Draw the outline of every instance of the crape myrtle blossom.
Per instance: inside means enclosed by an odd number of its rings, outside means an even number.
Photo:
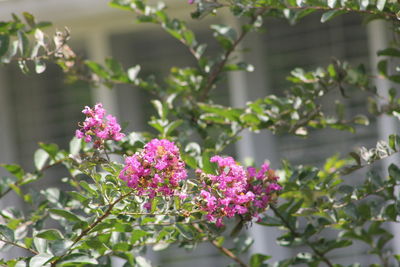
[[[143,196],[147,196],[151,199],[157,195],[166,196],[178,196],[182,199],[187,197],[185,193],[177,192],[180,187],[180,182],[187,178],[187,174],[184,161],[181,159],[178,147],[171,141],[164,139],[154,139],[145,145],[143,151],[125,159],[125,165],[123,169],[120,173],[119,177],[126,182],[128,186],[136,190],[138,195]],[[150,204],[148,203],[144,206],[148,209],[150,208]]]
[[[106,111],[101,103],[97,103],[93,108],[86,106],[82,112],[82,113],[86,115],[86,118],[84,122],[79,124],[80,128],[75,132],[75,136],[80,139],[84,139],[84,141],[88,143],[94,141],[94,148],[102,148],[106,140],[120,141],[125,135],[120,132],[121,128],[114,116],[108,114],[105,118]]]
[[[268,206],[274,199],[275,192],[281,190],[281,186],[277,182],[278,178],[268,164],[263,164],[259,171],[252,167],[250,167],[246,170],[240,165],[236,163],[232,157],[226,157],[214,156],[209,160],[218,164],[218,170],[216,175],[207,174],[200,170],[195,171],[201,180],[201,190],[200,195],[197,200],[200,205],[200,209],[206,213],[205,218],[211,222],[215,222],[217,226],[223,226],[223,218],[226,217],[230,218],[236,215],[240,215],[244,220],[249,221],[255,218],[259,219],[258,214],[266,210]]]

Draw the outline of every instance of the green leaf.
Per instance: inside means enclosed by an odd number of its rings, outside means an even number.
[[[378,9],[378,10],[382,11],[384,9],[386,2],[386,0],[377,0],[376,6]]]
[[[184,29],[182,36],[186,42],[187,45],[191,47],[194,45],[192,44],[196,44],[196,42],[194,34],[192,31],[186,29],[185,31]]]
[[[212,174],[216,174],[217,166],[215,163],[210,162],[210,159],[213,154],[211,152],[207,151],[204,151],[202,155],[202,169],[207,173]]]
[[[135,256],[135,260],[136,262],[138,267],[152,267],[152,266],[149,260],[141,256],[137,256],[136,258]]]
[[[98,264],[98,261],[94,258],[89,257],[89,256],[82,253],[73,253],[75,254],[71,254],[65,257],[59,262],[58,266],[62,266],[68,264],[68,265],[72,263],[79,264],[77,263],[84,264]]]
[[[281,226],[283,222],[282,222],[280,218],[267,215],[266,215],[260,220],[262,221],[257,221],[257,225],[258,224],[266,226]]]
[[[151,102],[156,110],[158,114],[161,119],[165,119],[167,115],[167,110],[165,106],[160,102],[162,101],[156,100],[152,100]]]
[[[352,245],[352,241],[350,240],[332,240],[327,242],[325,245],[324,243],[325,247],[322,253],[326,253],[331,250],[339,248],[347,247]]]
[[[35,72],[38,74],[42,73],[46,70],[46,66],[45,62],[36,59],[34,62],[35,64]]]
[[[84,243],[88,246],[93,249],[97,249],[96,250],[100,249],[104,249],[105,247],[105,245],[100,241],[94,238],[88,240]]]
[[[0,58],[6,54],[8,50],[10,39],[8,34],[0,34]]]
[[[11,43],[10,49],[3,57],[2,59],[1,57],[1,62],[4,63],[10,63],[13,57],[17,54],[18,48],[18,42],[19,41],[15,40]]]
[[[334,18],[335,17],[346,13],[346,11],[340,10],[332,10],[327,12],[326,12],[322,15],[321,19],[321,23],[324,23]]]
[[[347,195],[352,193],[354,190],[354,188],[352,186],[343,184],[344,185],[340,185],[340,187],[338,189],[339,192]]]
[[[135,229],[137,230],[133,230],[131,237],[131,244],[134,244],[141,239],[141,238],[146,236],[150,234],[149,233],[145,231],[140,229]]]
[[[125,242],[121,242],[123,243],[118,243],[113,246],[112,249],[114,252],[117,251],[124,251],[126,252],[132,249],[132,247],[129,243]],[[102,246],[103,248],[104,246],[101,242]]]
[[[22,14],[25,19],[25,20],[30,27],[33,28],[34,28],[36,24],[35,19],[33,15],[27,12],[23,12]]]
[[[359,154],[355,152],[350,152],[349,154],[356,162],[358,166],[361,165],[361,159]]]
[[[124,70],[121,64],[116,60],[112,58],[106,58],[105,62],[107,67],[115,74],[118,75],[122,75],[124,74]]]
[[[41,143],[40,141],[39,146],[47,152],[51,157],[52,158],[54,159],[59,151],[59,148],[57,144],[49,144]]]
[[[400,137],[398,135],[394,134],[393,134],[389,136],[389,145],[392,150],[397,151],[398,148],[397,147],[400,143]]]
[[[189,240],[193,240],[193,236],[194,237],[192,229],[187,225],[179,223],[178,224],[177,222],[176,227],[180,233],[184,238]]]
[[[58,204],[60,201],[60,189],[58,188],[54,188],[48,188],[43,191],[43,194],[50,203]]]
[[[115,223],[114,226],[114,230],[117,232],[132,232],[133,230],[131,224],[125,223]]]
[[[25,174],[23,169],[19,165],[15,164],[0,164],[0,166],[2,166],[3,167],[17,178],[19,179],[17,180],[22,180],[24,175]]]
[[[127,73],[129,80],[133,82],[134,81],[137,79],[137,75],[139,74],[141,68],[140,65],[135,65],[137,66],[132,67],[127,70]]]
[[[4,237],[6,240],[10,241],[14,241],[15,237],[14,239],[14,231],[7,226],[2,224],[0,224],[0,235]]]
[[[166,137],[170,136],[171,133],[178,127],[183,123],[183,120],[177,120],[175,121],[174,121],[168,124],[164,129],[164,136]]]
[[[395,204],[389,204],[385,209],[385,214],[390,220],[395,221],[396,221],[397,215],[398,215],[397,212]]]
[[[270,258],[272,257],[267,255],[257,253],[252,255],[250,261],[250,267],[261,267],[264,262]]]
[[[171,244],[169,243],[157,243],[159,244],[154,245],[152,249],[154,250],[152,251],[159,251],[167,249]]]
[[[330,8],[334,8],[336,4],[337,0],[328,0],[327,3]]]
[[[366,10],[369,4],[369,0],[361,0],[359,1],[360,9],[361,10]]]
[[[16,263],[14,267],[27,267],[27,263],[23,261],[20,261],[16,262]]]
[[[248,250],[254,242],[254,239],[251,237],[244,234],[234,239],[235,247],[235,248],[240,254],[243,253],[247,252]]]
[[[156,211],[158,207],[157,206],[160,200],[162,201],[163,200],[159,198],[161,197],[156,197],[152,199],[151,202],[151,208],[150,212],[153,213]]]
[[[97,190],[96,192],[96,188],[93,184],[89,184],[85,181],[81,181],[79,182],[80,186],[81,186],[93,196],[97,197],[98,195]]]
[[[47,261],[48,262],[52,257],[53,259],[53,255],[46,253],[41,253],[37,255],[36,255],[30,259],[29,263],[29,267],[43,267]]]
[[[40,171],[43,167],[48,159],[49,159],[49,155],[46,151],[42,149],[37,149],[34,155],[34,162],[36,169]]]
[[[129,82],[129,79],[124,69],[120,63],[116,60],[112,58],[108,58],[104,61],[106,62],[106,66],[111,70],[112,74],[112,79],[115,79],[122,82]]]
[[[104,79],[108,79],[109,78],[109,74],[104,68],[104,67],[97,63],[93,61],[86,61],[85,63],[90,69],[91,70],[100,77]]]
[[[82,220],[76,215],[69,211],[61,209],[50,209],[49,212],[57,216],[63,217],[69,221],[74,222],[81,222]]]
[[[400,50],[399,50],[395,48],[388,48],[378,51],[378,56],[387,56],[400,57]]]
[[[186,164],[188,166],[193,169],[197,169],[198,168],[196,159],[193,157],[186,154],[181,154],[182,158]]]
[[[70,141],[69,146],[69,150],[70,154],[75,155],[79,154],[80,148],[81,150],[82,139],[79,139],[75,137]]]
[[[243,228],[244,227],[244,223],[243,220],[240,220],[235,226],[231,232],[230,235],[230,237],[234,237],[238,235]]]
[[[123,9],[121,10],[131,11],[131,9],[130,5],[126,4],[128,3],[123,1],[117,0],[113,0],[107,4],[109,5],[109,6],[114,8]]]
[[[297,6],[302,7],[304,2],[304,0],[296,0],[296,2]]]
[[[53,241],[49,244],[51,252],[56,256],[58,256],[62,255],[70,248],[73,243],[73,241],[64,239],[63,240],[59,240]],[[37,239],[40,240],[45,240],[43,239]]]
[[[82,203],[88,200],[88,197],[85,196],[79,193],[74,191],[69,191],[71,192],[67,192],[68,194],[69,195],[74,199]]]
[[[377,249],[381,251],[383,250],[385,246],[393,237],[393,235],[391,234],[387,234],[382,236],[378,239],[377,245]],[[378,265],[379,267],[382,265]],[[396,221],[395,218],[394,221]]]
[[[396,83],[400,83],[400,75],[391,75],[387,78],[390,78],[388,79]]]
[[[30,51],[29,40],[24,32],[20,31],[17,32],[18,40],[18,47],[22,57],[29,57],[30,53]]]
[[[358,115],[353,118],[354,123],[361,125],[367,126],[369,125],[369,121],[368,117],[367,117],[364,115]]]
[[[395,164],[391,164],[388,169],[389,172],[389,176],[396,180],[396,181],[400,181],[400,169]]]
[[[387,60],[382,60],[378,63],[377,67],[380,74],[386,76],[387,74],[388,64]]]
[[[226,50],[232,49],[234,42],[236,41],[237,35],[236,31],[232,28],[228,26],[224,25],[212,25],[209,27],[214,30],[215,34],[214,34],[217,40],[222,47]]]
[[[18,196],[23,197],[23,193],[20,187],[15,184],[9,184],[9,187],[13,189]]]
[[[36,28],[44,28],[52,26],[52,23],[48,21],[40,21],[42,22],[38,22],[36,25]]]
[[[63,239],[63,236],[59,230],[53,229],[47,229],[49,230],[44,230],[35,235],[37,236],[36,237],[42,238],[48,240],[59,240]]]

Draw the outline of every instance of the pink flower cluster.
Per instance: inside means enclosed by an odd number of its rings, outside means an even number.
[[[126,182],[128,186],[136,190],[140,196],[147,195],[150,199],[158,195],[169,196],[178,195],[184,198],[184,194],[178,194],[177,189],[179,189],[180,181],[186,179],[187,175],[185,164],[181,158],[178,147],[171,141],[164,139],[154,139],[145,145],[143,151],[125,159],[125,166],[120,173],[119,177]]]
[[[227,157],[213,156],[210,161],[218,164],[218,171],[217,175],[205,174],[199,169],[196,174],[200,175],[202,182],[202,189],[198,199],[201,209],[206,212],[206,219],[212,222],[215,222],[217,226],[223,226],[223,218],[226,217],[230,218],[236,215],[241,215],[244,220],[249,221],[254,217],[258,218],[259,213],[265,211],[269,204],[273,199],[274,192],[278,191],[282,188],[276,183],[278,178],[266,163],[263,165],[260,171],[257,172],[255,168],[250,167],[247,171],[240,165],[235,162],[233,158]]]
[[[120,132],[121,128],[114,116],[108,115],[104,118],[106,112],[101,103],[97,103],[93,109],[87,106],[83,109],[82,113],[86,115],[85,121],[80,125],[80,129],[76,130],[75,136],[80,139],[84,139],[86,143],[93,141],[95,148],[100,148],[104,146],[104,141],[111,140],[120,141],[125,135]]]

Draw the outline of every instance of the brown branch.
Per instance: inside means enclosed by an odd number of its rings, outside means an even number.
[[[218,244],[219,243],[215,240],[213,240],[209,242],[215,247],[222,253],[230,258],[236,262],[242,267],[250,267],[245,263],[238,257],[236,255],[226,248]]]
[[[248,267],[250,266],[245,263],[237,256],[231,251],[228,249],[222,246],[214,239],[210,240],[207,240],[223,254],[230,258],[236,262],[242,267]],[[204,232],[197,224],[193,224],[193,227],[198,231],[201,233],[205,233]]]
[[[38,252],[30,248],[24,246],[20,244],[16,243],[12,241],[5,240],[0,238],[0,242],[3,242],[14,246],[17,247],[21,248],[28,251],[33,254],[39,254]]]

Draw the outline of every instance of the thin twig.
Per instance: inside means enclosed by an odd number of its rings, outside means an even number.
[[[0,238],[0,242],[3,242],[14,246],[17,247],[21,248],[28,251],[33,254],[38,254],[38,252],[30,248],[24,246],[20,244],[16,243],[12,241],[6,240]]]
[[[241,267],[249,267],[249,265],[248,265],[242,261],[242,260],[229,250],[226,248],[218,244],[219,243],[215,240],[213,240],[209,242],[211,243],[211,244],[218,249],[219,249],[219,251],[227,256],[238,263]]]
[[[223,56],[222,62],[221,60],[218,65],[216,65],[212,71],[209,76],[206,84],[199,99],[200,101],[204,101],[207,97],[210,91],[218,76],[222,71],[229,57],[233,52],[241,41],[242,41],[249,31],[247,30],[242,30],[242,31],[239,36],[233,43],[231,47],[227,50]],[[258,16],[263,14],[268,8],[264,7],[266,8],[261,8],[252,18],[249,24],[253,24],[257,19]]]
[[[248,265],[244,262],[236,255],[233,252],[219,244],[215,239],[209,240],[209,242],[215,247],[223,254],[230,258],[236,262],[242,267],[249,267],[249,265]],[[203,233],[203,231],[197,224],[193,224],[193,227],[201,233]]]

